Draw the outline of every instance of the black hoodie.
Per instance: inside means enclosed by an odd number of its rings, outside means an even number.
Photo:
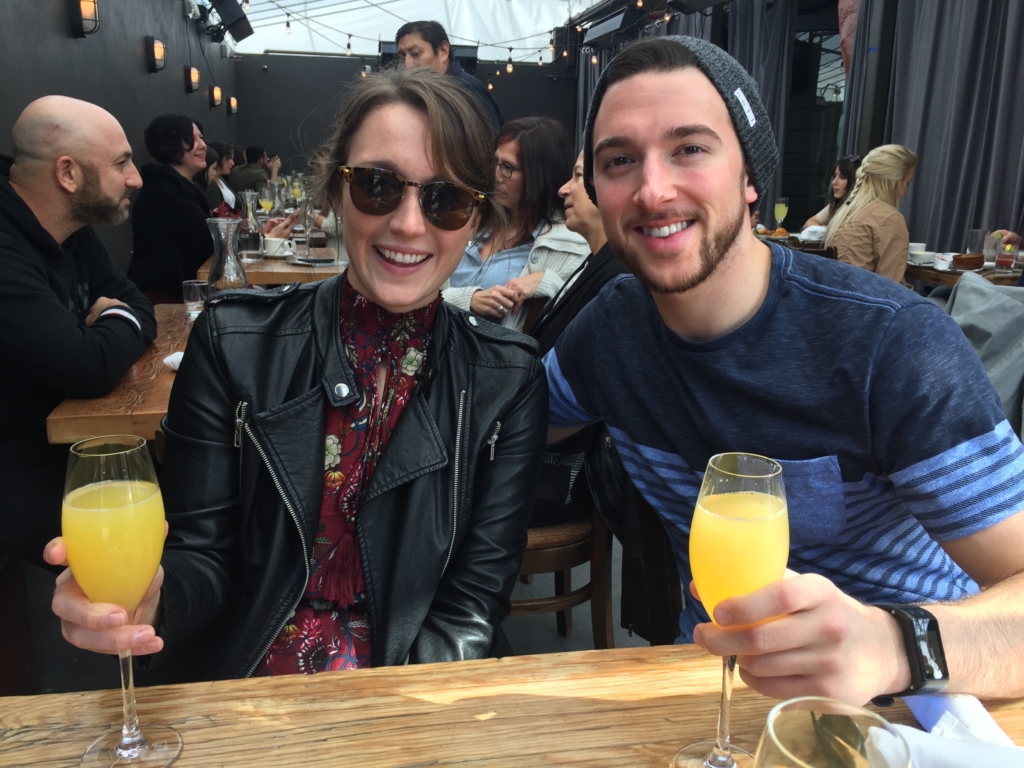
[[[7,163],[0,163],[0,436],[0,552],[40,564],[44,543],[60,533],[61,499],[69,446],[48,444],[45,419],[64,398],[96,398],[109,393],[156,335],[156,323],[151,305],[117,267],[90,226],[82,227],[59,246],[9,184]],[[90,327],[84,321],[92,305],[100,296],[117,299],[129,305],[138,325],[129,318],[115,313],[104,314]]]

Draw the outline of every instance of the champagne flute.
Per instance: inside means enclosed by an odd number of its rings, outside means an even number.
[[[747,453],[725,453],[710,457],[691,522],[689,549],[691,571],[702,602],[712,620],[716,605],[727,598],[748,594],[783,578],[789,554],[789,531],[787,507],[781,466],[771,459]],[[674,759],[674,768],[734,768],[737,755],[751,756],[749,752],[730,744],[730,709],[736,656],[723,658],[723,684],[717,734],[715,739],[691,744],[679,750]]]
[[[782,222],[787,215],[788,214],[789,202],[787,197],[781,197],[776,199],[774,206],[774,213],[776,221],[776,228],[781,227]]]
[[[754,768],[817,768],[821,766],[842,766],[846,768],[868,768],[883,765],[889,768],[910,768],[911,760],[908,745],[899,732],[879,715],[865,709],[823,697],[802,697],[779,703],[770,712],[756,754]]]
[[[164,508],[153,465],[144,438],[123,435],[98,437],[71,446],[62,512],[62,533],[72,574],[91,601],[120,605],[131,617],[147,592],[160,564],[164,538]],[[155,768],[169,766],[182,752],[182,737],[170,727],[149,725],[143,735],[137,719],[130,651],[120,651],[120,661],[124,723],[120,731],[113,731],[97,739],[83,755],[82,766],[109,768],[116,765]]]
[[[275,195],[273,190],[268,186],[260,190],[258,204],[268,217],[275,204]]]

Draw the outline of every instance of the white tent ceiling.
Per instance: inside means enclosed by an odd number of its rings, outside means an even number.
[[[377,57],[377,40],[392,41],[398,28],[407,21],[434,20],[443,24],[454,46],[480,44],[478,58],[482,60],[503,60],[508,58],[511,45],[513,61],[537,62],[539,56],[550,62],[548,47],[551,30],[563,24],[572,16],[595,4],[599,0],[250,0],[248,16],[255,33],[234,46],[239,53],[261,53],[266,50],[280,51],[345,53],[351,34],[351,50],[355,56]],[[286,34],[286,23],[290,19],[291,34]]]

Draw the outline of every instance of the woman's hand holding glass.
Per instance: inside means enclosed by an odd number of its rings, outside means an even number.
[[[518,306],[519,296],[517,292],[505,286],[495,286],[489,289],[474,292],[470,301],[470,310],[477,314],[491,316],[499,319],[509,312],[513,311]]]
[[[127,649],[134,656],[153,654],[163,649],[163,640],[156,635],[154,627],[159,610],[160,592],[164,576],[163,568],[160,566],[144,597],[132,615],[122,607],[111,603],[95,603],[90,601],[68,568],[58,576],[51,608],[61,620],[62,632],[65,639],[74,646],[97,653],[116,654]],[[44,551],[44,558],[50,565],[67,566],[67,548],[62,537],[57,537],[48,543]],[[165,522],[165,538],[167,530]]]

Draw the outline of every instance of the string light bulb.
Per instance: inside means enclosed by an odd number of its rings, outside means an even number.
[[[494,85],[493,87],[493,83],[489,80],[488,79],[487,88],[489,91],[493,91]]]
[[[666,13],[664,17],[664,21],[667,23],[670,22],[671,18],[671,14],[670,13]]]
[[[638,9],[643,8],[643,0],[637,0],[636,6]]]
[[[286,25],[285,33],[289,35],[292,33],[290,22],[290,14],[287,14]]]
[[[553,36],[549,37],[549,41],[548,50],[553,53],[555,49]]]
[[[362,71],[361,72],[361,78],[365,79],[367,76],[367,74],[365,70],[364,70]]]
[[[580,25],[577,25],[576,29],[577,33],[582,33],[583,29],[584,28]]]
[[[351,39],[351,35],[352,34],[348,35],[348,40],[346,48],[346,56],[351,56],[352,54]]]
[[[501,72],[499,68],[495,73],[495,76],[500,76]]]
[[[567,59],[568,53],[567,49],[563,49],[562,53],[562,57]]]
[[[250,5],[249,0],[243,0],[242,4],[242,8],[243,12],[248,13],[250,9]]]
[[[539,66],[543,66],[543,55],[540,55],[539,57],[538,64]]]
[[[598,63],[598,57],[595,52],[595,54],[591,56],[591,64],[593,65],[597,65]]]
[[[513,48],[509,46],[509,58],[505,68],[506,72],[510,74],[513,73],[514,67],[513,68],[512,56]]]

